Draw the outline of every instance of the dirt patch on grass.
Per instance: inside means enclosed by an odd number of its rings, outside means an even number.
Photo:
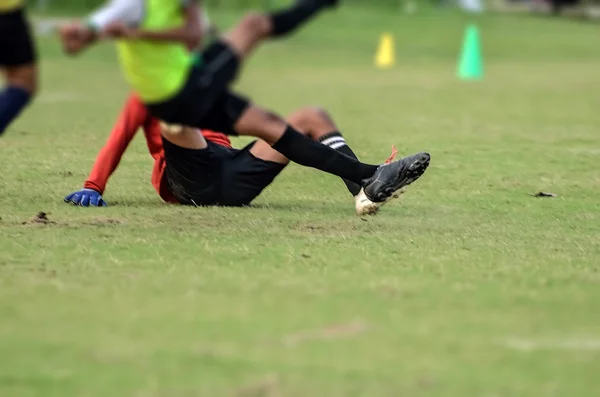
[[[57,277],[58,272],[54,269],[48,269],[46,265],[45,264],[41,264],[40,266],[27,267],[23,268],[24,270],[29,272],[32,273],[44,274],[51,278],[53,278]]]
[[[41,211],[29,220],[20,223],[23,225],[36,226],[44,225],[49,225],[71,227],[93,226],[98,227],[105,227],[117,225],[125,223],[121,220],[112,218],[100,217],[79,221],[72,221],[58,222],[53,220],[48,216],[51,214]]]
[[[24,225],[46,225],[55,224],[57,223],[53,221],[48,218],[48,214],[42,211],[39,211],[34,217],[27,221],[21,223]]]

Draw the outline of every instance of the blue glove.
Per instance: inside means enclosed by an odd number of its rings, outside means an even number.
[[[92,206],[93,207],[106,207],[107,203],[103,199],[101,194],[95,190],[85,188],[78,191],[72,193],[65,197],[64,200],[65,202],[86,207]]]

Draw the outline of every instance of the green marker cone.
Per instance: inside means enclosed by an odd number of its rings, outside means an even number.
[[[474,80],[483,78],[483,62],[480,45],[479,33],[477,28],[473,23],[466,28],[462,49],[458,67],[458,77],[463,80]]]

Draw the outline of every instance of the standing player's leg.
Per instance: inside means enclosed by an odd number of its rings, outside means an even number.
[[[0,11],[0,63],[6,82],[6,87],[0,94],[0,136],[10,123],[15,119],[31,100],[37,90],[37,58],[35,48],[23,8],[4,12]]]

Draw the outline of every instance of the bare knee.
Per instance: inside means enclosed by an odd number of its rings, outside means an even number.
[[[306,107],[294,112],[288,116],[287,120],[290,125],[302,132],[313,137],[313,135],[322,135],[333,131],[336,129],[335,125],[325,109],[318,107]]]
[[[32,95],[36,94],[38,87],[38,78],[37,67],[34,65],[25,65],[27,66],[22,66],[10,68],[7,68],[5,72],[6,80],[7,84],[13,86],[19,87],[27,91]]]
[[[240,27],[248,34],[255,37],[264,37],[269,35],[271,27],[270,21],[265,14],[255,13],[250,13],[243,17],[240,23]]]

